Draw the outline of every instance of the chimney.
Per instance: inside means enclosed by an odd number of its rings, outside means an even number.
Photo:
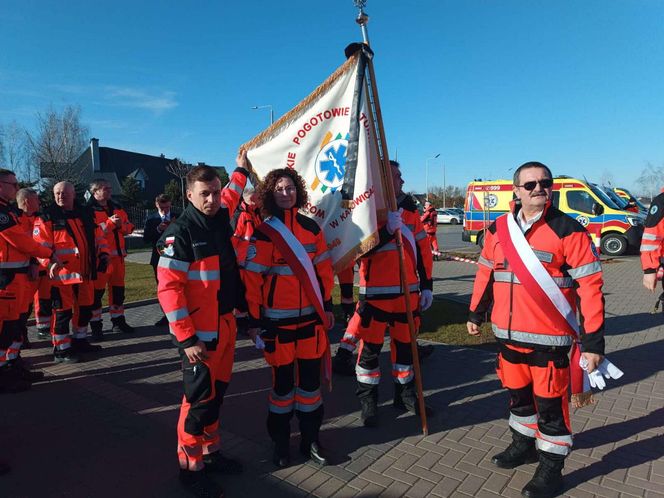
[[[100,169],[99,143],[99,139],[95,138],[91,138],[90,143],[90,147],[92,163],[92,169],[93,173],[98,171],[99,173]]]

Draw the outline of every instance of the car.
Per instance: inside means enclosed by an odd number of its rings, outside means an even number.
[[[450,209],[444,209],[440,208],[436,210],[437,214],[437,223],[446,223],[455,225],[463,223],[463,215]]]

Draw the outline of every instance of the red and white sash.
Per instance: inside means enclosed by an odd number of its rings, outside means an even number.
[[[270,239],[278,250],[299,280],[309,300],[313,305],[323,324],[327,328],[329,324],[327,318],[324,308],[323,300],[313,264],[303,245],[286,226],[281,220],[275,217],[270,217],[255,229],[260,231]]]
[[[402,234],[402,239],[404,238],[409,242],[404,247],[405,251],[411,259],[416,273],[417,273],[417,249],[415,240],[414,235],[407,225],[403,224],[400,230]]]
[[[579,326],[576,315],[569,303],[551,276],[538,259],[511,213],[499,217],[496,221],[497,235],[502,248],[513,272],[545,315],[553,320],[560,328],[568,330],[574,337],[579,335]]]

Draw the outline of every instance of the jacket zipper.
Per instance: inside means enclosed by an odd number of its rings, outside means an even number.
[[[268,294],[268,298],[267,303],[269,308],[273,308],[273,302],[276,285],[277,280],[278,276],[277,274],[274,274],[272,280],[270,284],[270,288]]]
[[[551,364],[549,367],[548,392],[551,393],[552,391],[552,383],[553,371],[553,367]]]

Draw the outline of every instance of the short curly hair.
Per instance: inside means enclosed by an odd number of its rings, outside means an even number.
[[[283,177],[287,177],[292,180],[296,188],[297,195],[295,205],[298,209],[304,207],[308,200],[308,194],[306,189],[304,180],[294,169],[288,168],[281,168],[270,171],[266,176],[263,182],[257,189],[258,203],[261,207],[261,212],[264,217],[276,215],[280,210],[275,201],[274,196],[278,180]]]

